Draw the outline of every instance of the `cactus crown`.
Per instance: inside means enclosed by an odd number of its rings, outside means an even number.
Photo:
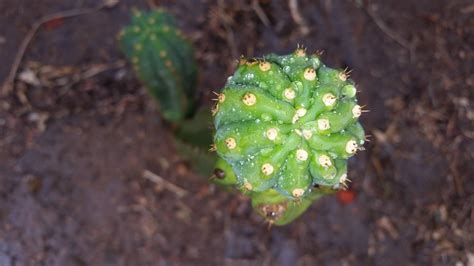
[[[221,159],[220,166],[224,168],[231,181],[244,192],[251,196],[258,211],[262,214],[267,210],[284,210],[293,214],[283,220],[276,217],[280,224],[287,223],[300,215],[309,204],[294,205],[293,202],[306,202],[321,192],[313,187],[333,188],[337,189],[345,186],[347,180],[347,159],[355,154],[364,145],[364,131],[358,120],[363,108],[357,104],[355,84],[349,79],[348,72],[329,68],[323,65],[318,54],[308,55],[303,48],[299,48],[291,54],[282,56],[271,54],[261,59],[240,59],[238,67],[219,95],[217,103],[213,110],[216,133],[214,138],[216,151]],[[299,209],[295,211],[289,205]]]
[[[164,118],[174,122],[179,121],[193,114],[196,106],[196,93],[197,69],[193,54],[193,47],[183,36],[177,26],[174,18],[168,13],[162,10],[157,10],[147,13],[135,11],[132,17],[132,24],[124,28],[119,35],[120,48],[133,64],[136,73],[149,92],[158,102]]]

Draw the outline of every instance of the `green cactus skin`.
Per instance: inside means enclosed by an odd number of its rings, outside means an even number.
[[[234,173],[230,164],[229,164],[224,160],[218,157],[215,167],[213,175],[211,178],[211,182],[219,185],[226,186],[232,186],[237,184],[237,178]]]
[[[234,75],[230,77],[222,91],[218,96],[218,101],[213,110],[215,127],[214,146],[220,159],[220,166],[227,164],[224,168],[227,176],[235,176],[225,184],[233,184],[243,192],[251,197],[255,209],[270,222],[277,225],[287,224],[303,213],[315,199],[336,189],[344,188],[347,181],[347,160],[363,147],[365,137],[364,131],[358,119],[363,109],[357,104],[355,83],[348,79],[347,72],[330,68],[323,65],[318,55],[307,55],[305,49],[299,48],[291,54],[282,56],[271,54],[261,59],[241,59]],[[267,213],[274,213],[270,218]]]
[[[158,102],[164,118],[172,122],[177,122],[192,115],[196,106],[196,93],[195,88],[197,80],[197,69],[193,54],[193,48],[177,28],[174,18],[168,13],[162,10],[157,10],[147,13],[143,13],[139,11],[134,11],[131,25],[124,28],[119,34],[120,48],[133,64],[136,73],[149,92]]]
[[[324,187],[314,189],[299,201],[290,200],[274,189],[270,189],[264,192],[252,194],[251,198],[252,200],[252,206],[258,214],[265,218],[270,225],[275,225],[282,226],[290,223],[306,211],[314,201],[325,195],[331,194],[335,191],[330,188]]]

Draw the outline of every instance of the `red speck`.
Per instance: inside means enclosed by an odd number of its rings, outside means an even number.
[[[45,30],[50,31],[55,29],[63,25],[64,23],[64,19],[62,18],[57,18],[48,21],[43,24]]]
[[[339,201],[343,204],[349,204],[353,202],[356,196],[355,192],[350,190],[341,190],[337,192],[337,197]]]

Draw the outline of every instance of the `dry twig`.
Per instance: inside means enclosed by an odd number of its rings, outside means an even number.
[[[310,31],[310,29],[307,24],[300,12],[298,6],[298,1],[296,0],[289,0],[289,4],[290,12],[291,16],[295,22],[300,28],[300,30],[303,35],[307,35]]]
[[[14,85],[14,80],[16,76],[17,72],[27,48],[32,40],[36,33],[42,25],[50,21],[58,19],[69,18],[76,16],[88,14],[96,12],[104,8],[110,8],[118,4],[119,0],[104,0],[99,6],[92,8],[84,8],[62,11],[44,16],[35,22],[21,43],[18,50],[9,73],[2,87],[0,94],[6,95],[13,89]]]
[[[222,0],[219,0],[217,4],[218,5],[217,9],[218,11],[216,15],[220,18],[220,22],[223,27],[225,32],[225,36],[224,37],[231,51],[231,56],[232,56],[230,60],[231,62],[236,58],[238,57],[238,50],[236,46],[236,42],[234,33],[232,27],[233,24],[235,23],[232,17],[233,16],[228,15],[225,10],[226,2]]]
[[[380,19],[376,14],[373,8],[373,6],[366,7],[366,11],[371,18],[379,29],[391,39],[401,46],[402,47],[408,50],[410,54],[410,58],[412,58],[414,48],[413,47],[410,43],[395,32],[388,27],[385,22]]]
[[[142,174],[142,177],[151,181],[174,193],[180,198],[186,196],[188,192],[182,188],[181,188],[159,176],[148,170],[144,170]]]
[[[126,61],[120,60],[119,61],[109,64],[102,64],[96,65],[87,70],[81,74],[80,80],[83,80],[91,78],[106,71],[107,71],[124,67],[126,65]]]
[[[270,26],[270,21],[268,17],[265,13],[264,11],[261,7],[258,0],[253,0],[252,3],[252,8],[255,12],[259,18],[266,27]]]

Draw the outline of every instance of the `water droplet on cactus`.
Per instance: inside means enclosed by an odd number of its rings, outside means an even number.
[[[249,73],[245,75],[245,79],[250,80],[254,78],[254,74],[253,73]]]

